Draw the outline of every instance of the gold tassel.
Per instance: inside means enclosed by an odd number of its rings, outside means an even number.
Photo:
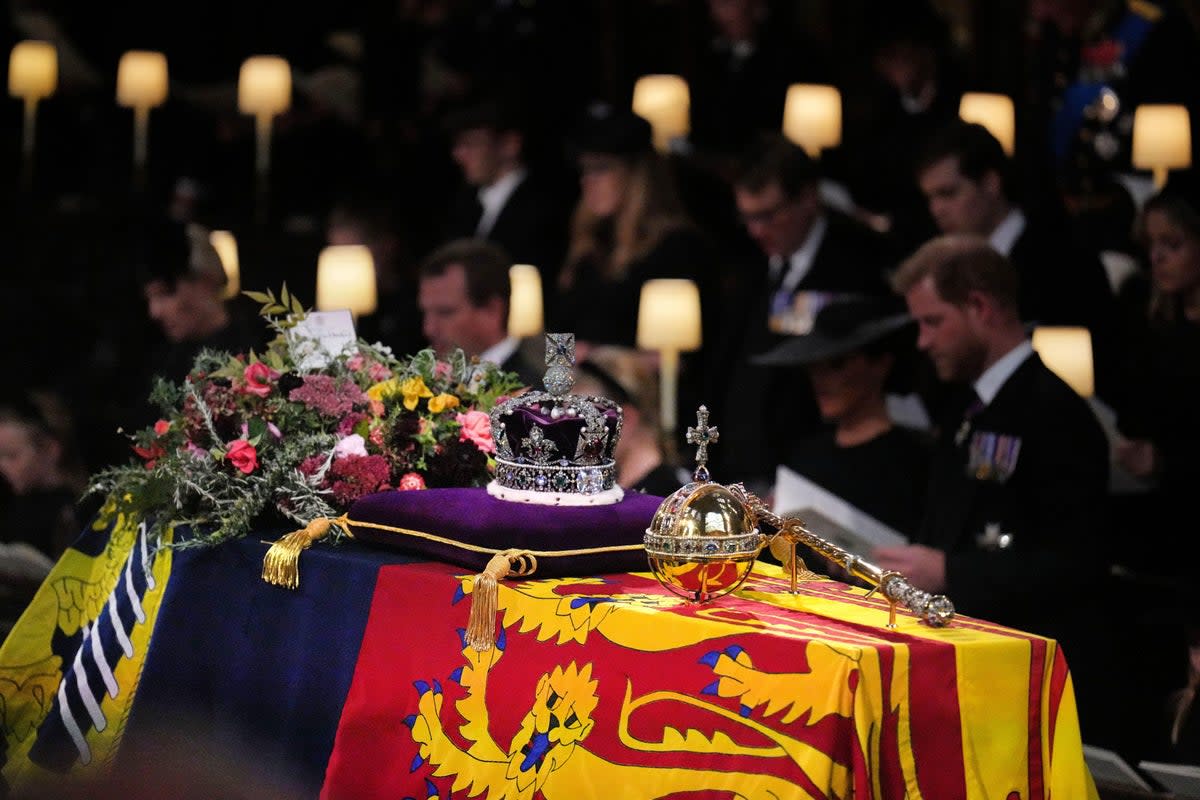
[[[482,652],[494,647],[496,618],[498,611],[498,582],[508,576],[522,577],[532,574],[536,569],[536,559],[531,553],[518,550],[505,550],[492,557],[482,572],[475,576],[471,596],[471,605],[466,637],[467,642],[474,650]]]
[[[336,519],[320,518],[312,520],[304,529],[291,532],[272,544],[265,555],[263,563],[262,578],[265,582],[290,589],[297,589],[299,582],[298,561],[301,552],[309,547],[315,542],[327,536],[331,528],[335,525],[348,532],[346,515],[344,515]]]

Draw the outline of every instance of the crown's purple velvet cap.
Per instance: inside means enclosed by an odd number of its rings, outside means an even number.
[[[587,422],[581,417],[564,415],[556,419],[540,406],[521,406],[499,419],[505,423],[505,433],[516,460],[520,463],[521,445],[522,439],[528,438],[534,426],[540,427],[544,438],[552,441],[557,448],[552,464],[564,460],[573,463],[580,434]],[[615,409],[601,409],[609,435],[602,452],[597,456],[601,462],[612,460],[617,438],[616,434],[619,412]]]

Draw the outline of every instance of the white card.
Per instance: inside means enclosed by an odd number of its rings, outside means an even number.
[[[319,370],[327,366],[339,356],[353,351],[357,341],[353,318],[349,310],[310,311],[297,325],[288,330],[288,338],[298,370],[303,373]]]

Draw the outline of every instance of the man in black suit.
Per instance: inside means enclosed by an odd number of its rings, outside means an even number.
[[[510,258],[499,245],[478,239],[458,239],[445,244],[427,257],[420,269],[418,296],[424,334],[430,345],[442,356],[459,347],[468,355],[498,364],[502,369],[516,373],[526,385],[540,388],[543,370],[526,358],[520,346],[520,339],[508,336],[507,327],[511,283],[509,276]]]
[[[916,165],[916,177],[940,232],[973,234],[987,238],[992,247],[1010,259],[1019,274],[1018,305],[1021,319],[1030,324],[1082,326],[1091,331],[1098,383],[1102,395],[1110,376],[1116,301],[1098,253],[1073,242],[1065,219],[1055,221],[1026,213],[1014,199],[1009,177],[1012,164],[999,141],[982,125],[956,120],[939,130],[928,142]]]
[[[532,264],[542,272],[543,285],[552,286],[565,257],[571,197],[527,163],[525,149],[526,140],[512,101],[490,98],[458,109],[445,120],[451,137],[451,155],[461,170],[464,184],[453,200],[444,234],[446,239],[473,237],[495,242],[504,248],[516,263]]]
[[[947,235],[930,240],[899,266],[892,280],[919,326],[918,347],[928,355],[940,379],[961,386],[954,413],[941,421],[932,464],[926,515],[913,544],[877,549],[871,556],[879,567],[900,572],[921,589],[946,593],[961,613],[1058,639],[1071,663],[1080,696],[1097,697],[1106,665],[1095,663],[1105,644],[1098,627],[1107,617],[1098,612],[1106,560],[1103,550],[1109,462],[1105,435],[1088,404],[1040,360],[1017,313],[1017,276],[1011,263],[979,236]]]
[[[732,323],[714,374],[719,374],[721,385],[712,390],[724,399],[720,417],[738,446],[727,448],[713,460],[733,478],[764,490],[796,440],[821,424],[808,380],[800,370],[754,365],[751,359],[772,349],[790,336],[807,334],[817,311],[832,299],[845,295],[864,295],[896,300],[887,287],[887,272],[894,264],[894,255],[884,237],[841,213],[825,206],[820,195],[818,166],[804,151],[781,134],[763,134],[744,154],[734,184],[736,204],[743,223],[768,263],[749,266],[740,278],[739,297],[728,304]]]

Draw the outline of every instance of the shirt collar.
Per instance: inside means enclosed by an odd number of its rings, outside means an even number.
[[[475,233],[480,236],[487,236],[504,206],[526,176],[527,172],[524,168],[518,168],[509,172],[491,184],[480,188],[477,195],[483,211]]]
[[[989,242],[993,249],[1005,256],[1009,256],[1017,240],[1025,230],[1026,224],[1026,217],[1020,209],[1012,209],[994,230],[989,237]]]
[[[788,258],[788,269],[782,280],[781,290],[793,291],[810,271],[817,252],[821,246],[828,227],[827,217],[823,214],[816,219],[803,244]]]
[[[499,366],[503,364],[517,350],[519,343],[518,339],[511,337],[506,338],[486,349],[480,355],[480,360],[491,362]]]
[[[974,383],[974,388],[982,403],[986,406],[992,401],[1006,382],[1017,369],[1034,352],[1030,339],[1025,339],[989,367]]]

